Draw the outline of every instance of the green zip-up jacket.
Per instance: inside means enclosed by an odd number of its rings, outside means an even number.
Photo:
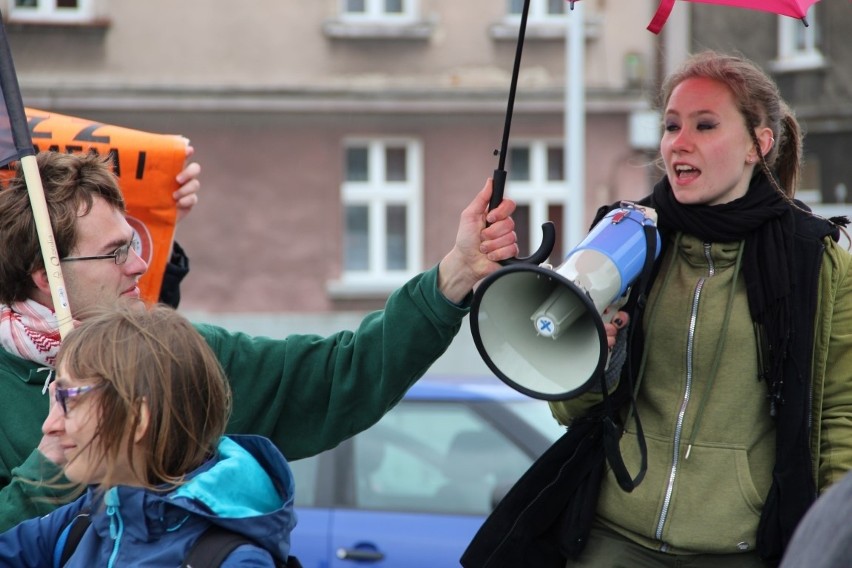
[[[706,244],[688,234],[670,248],[651,293],[645,315],[649,345],[646,369],[637,400],[651,462],[644,480],[631,494],[624,492],[610,476],[605,477],[598,508],[599,519],[614,530],[649,547],[680,553],[694,552],[723,554],[754,549],[762,502],[769,490],[774,459],[774,426],[769,416],[765,385],[757,382],[759,374],[755,338],[742,271],[734,284],[736,258],[742,243]],[[637,445],[635,434],[628,423],[629,434],[623,438],[622,451],[631,466],[637,462],[632,454]],[[731,287],[735,286],[732,305],[728,305]]]
[[[437,289],[437,267],[413,278],[389,297],[384,310],[367,315],[356,331],[343,331],[331,336],[294,335],[278,340],[250,336],[203,324],[196,326],[215,352],[231,384],[234,404],[227,432],[233,434],[251,433],[270,437],[289,461],[317,454],[372,426],[401,399],[405,392],[449,346],[469,308],[449,303]],[[42,436],[40,428],[48,413],[48,398],[44,391],[49,371],[0,349],[0,517],[0,532],[26,519],[50,512],[55,506],[46,498],[55,495],[56,491],[32,481],[53,478],[61,471],[36,450]]]
[[[609,471],[604,478],[597,508],[597,521],[632,540],[653,549],[677,553],[728,554],[755,550],[762,511],[772,483],[776,458],[776,426],[769,416],[766,385],[759,380],[756,340],[748,306],[742,270],[734,282],[736,259],[740,243],[708,244],[685,234],[676,245],[669,246],[650,294],[643,320],[649,353],[636,400],[647,444],[648,466],[643,482],[629,494],[621,489]],[[813,480],[820,492],[852,468],[852,274],[850,255],[826,237],[817,285],[810,373],[801,373],[811,378],[810,447]],[[629,472],[638,472],[640,463],[635,427],[631,420],[619,445]],[[566,425],[588,405],[591,394],[551,406],[557,419]]]

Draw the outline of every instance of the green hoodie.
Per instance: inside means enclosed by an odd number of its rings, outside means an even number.
[[[203,324],[196,326],[216,353],[232,386],[234,403],[227,433],[250,433],[270,437],[289,461],[321,453],[374,424],[401,399],[407,390],[449,346],[468,310],[447,301],[437,288],[437,266],[409,281],[389,297],[384,310],[366,315],[356,331],[343,331],[331,336],[292,335],[280,340],[254,337]],[[0,381],[3,385],[0,412],[0,531],[56,508],[47,498],[56,492],[33,482],[57,476],[59,469],[36,450],[42,436],[40,428],[48,413],[48,397],[43,393],[49,371],[0,349]]]
[[[769,489],[774,458],[774,428],[769,416],[765,385],[759,384],[755,337],[741,270],[734,281],[741,243],[707,244],[687,234],[670,251],[650,295],[644,321],[649,324],[647,363],[637,401],[648,447],[650,465],[644,481],[630,494],[624,492],[610,475],[604,479],[598,510],[599,519],[610,528],[648,547],[679,553],[699,552],[723,554],[754,550],[762,502]],[[636,433],[630,428],[620,444],[630,471],[636,471]]]
[[[625,493],[609,471],[604,478],[597,510],[597,522],[648,548],[683,554],[726,554],[755,550],[758,526],[775,464],[775,428],[768,411],[766,384],[758,382],[756,343],[741,269],[735,280],[739,243],[707,245],[687,234],[668,249],[651,292],[645,314],[647,359],[636,400],[647,444],[648,466],[645,478],[633,492]],[[820,273],[812,367],[812,438],[813,474],[820,492],[852,468],[852,281],[849,254],[827,238]],[[601,395],[585,395],[575,400],[550,404],[558,420],[566,425]],[[633,420],[619,444],[629,473],[638,472],[640,461]]]

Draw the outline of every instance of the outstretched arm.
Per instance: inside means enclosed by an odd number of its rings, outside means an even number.
[[[439,265],[413,278],[390,295],[384,309],[367,314],[355,331],[343,331],[327,337],[293,334],[282,341],[229,333],[213,326],[200,325],[199,329],[214,349],[231,382],[234,403],[229,428],[231,433],[255,433],[269,436],[289,460],[315,455],[372,426],[401,399],[405,392],[445,351],[457,333],[469,309],[466,300],[477,282],[500,267],[499,261],[516,255],[518,251],[513,221],[508,217],[515,207],[514,201],[505,200],[492,211],[487,211],[491,188],[490,180],[461,214],[455,244]]]
[[[462,212],[455,244],[451,251],[443,258],[439,265],[438,287],[442,294],[453,303],[461,303],[477,282],[501,267],[499,261],[508,259],[518,255],[517,239],[514,230],[514,221],[509,217],[517,205],[511,199],[505,199],[494,209],[489,211],[488,206],[492,191],[492,180],[488,179],[484,187]]]

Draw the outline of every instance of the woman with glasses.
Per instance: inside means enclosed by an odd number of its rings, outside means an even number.
[[[171,308],[160,306],[146,308],[135,302],[96,312],[65,338],[57,358],[57,379],[49,386],[53,402],[43,429],[57,432],[67,462],[62,469],[68,481],[54,480],[54,485],[87,487],[83,496],[46,516],[26,522],[0,535],[0,562],[4,566],[52,566],[64,551],[71,556],[63,566],[179,566],[196,540],[213,526],[252,540],[235,548],[221,565],[277,566],[288,558],[290,530],[294,527],[292,474],[283,456],[265,437],[223,437],[230,408],[230,391],[215,355],[191,324]],[[69,552],[65,544],[71,526],[81,514],[88,515],[88,527]]]

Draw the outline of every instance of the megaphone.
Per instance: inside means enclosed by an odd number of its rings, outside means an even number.
[[[649,226],[656,237],[655,260],[660,253],[660,241],[656,226],[656,211],[623,201],[620,207],[610,211],[556,269],[544,264],[514,264],[500,269],[483,280],[474,293],[470,321],[474,343],[487,366],[506,384],[530,397],[547,400],[563,400],[573,398],[587,391],[607,363],[608,352],[603,315],[607,308],[624,299],[630,286],[639,276],[645,263],[647,245],[645,233]]]

